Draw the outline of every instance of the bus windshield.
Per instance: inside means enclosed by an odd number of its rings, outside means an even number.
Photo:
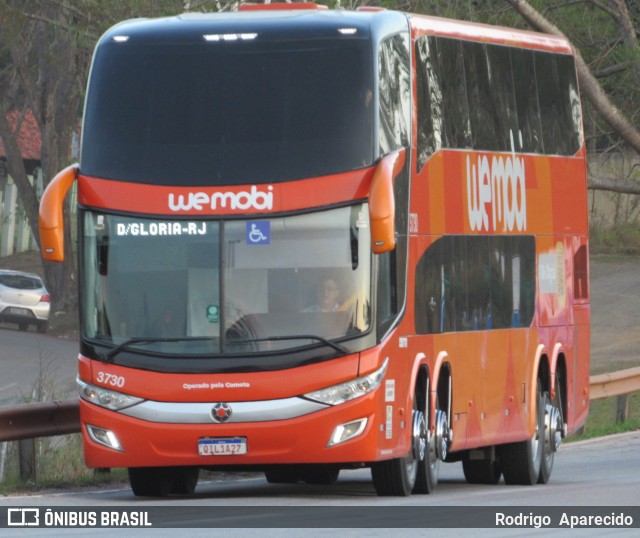
[[[370,321],[371,263],[368,209],[366,204],[301,215],[264,219],[221,221],[174,221],[116,216],[93,212],[84,212],[83,280],[82,307],[84,337],[108,349],[120,346],[138,353],[167,354],[171,356],[230,355],[297,349],[307,346],[329,346],[340,352],[341,347],[333,343],[368,332]]]
[[[373,164],[373,119],[372,62],[369,37],[344,35],[335,30],[330,37],[277,39],[261,33],[244,33],[235,39],[204,35],[185,37],[179,42],[133,36],[129,40],[107,41],[98,47],[94,60],[86,105],[81,160],[82,173],[87,176],[159,185],[219,185],[269,183],[327,175],[357,169]]]

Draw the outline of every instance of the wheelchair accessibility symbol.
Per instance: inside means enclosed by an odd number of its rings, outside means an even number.
[[[260,245],[270,244],[270,221],[254,221],[246,223],[246,240],[249,245]]]

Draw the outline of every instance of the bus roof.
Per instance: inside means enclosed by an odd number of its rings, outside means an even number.
[[[252,9],[234,12],[214,13],[187,13],[175,16],[155,19],[132,19],[116,24],[103,35],[102,42],[121,35],[145,40],[166,39],[186,39],[195,35],[219,32],[239,33],[248,32],[268,33],[275,37],[275,33],[281,32],[288,37],[323,37],[327,33],[343,28],[355,28],[361,34],[382,35],[408,30],[407,15],[399,12],[389,11],[367,11],[359,12],[342,10],[270,9]]]
[[[442,18],[422,15],[410,15],[410,23],[414,32],[466,40],[514,46],[569,54],[573,53],[571,46],[565,38],[553,35],[518,29]]]
[[[436,35],[460,39],[507,45],[571,54],[572,50],[567,40],[558,36],[517,29],[430,16],[404,13],[383,9],[350,11],[346,10],[304,9],[287,9],[286,3],[274,9],[275,4],[266,4],[262,10],[260,5],[234,12],[214,13],[187,13],[175,16],[156,19],[131,19],[117,24],[105,33],[103,40],[124,34],[144,39],[181,39],[201,33],[222,32],[238,33],[244,31],[285,32],[290,36],[297,34],[301,37],[320,37],[324,32],[342,28],[356,28],[363,33],[382,36],[408,29],[407,18],[414,33]]]

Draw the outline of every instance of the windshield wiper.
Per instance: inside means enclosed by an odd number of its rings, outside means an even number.
[[[116,355],[133,345],[140,344],[146,344],[174,342],[194,341],[210,341],[216,339],[211,337],[133,337],[115,346],[106,353],[101,355],[100,358],[103,362],[109,363],[113,363]],[[303,340],[314,340],[322,343],[345,355],[350,353],[348,349],[339,344],[317,335],[288,335],[284,336],[273,336],[262,338],[233,341],[234,344],[239,345],[250,343],[268,341]]]
[[[347,348],[337,343],[323,337],[316,335],[304,335],[295,335],[271,336],[262,338],[233,341],[235,342],[232,343],[237,344],[258,342],[273,341],[298,340],[314,340],[322,343],[332,348],[345,355],[349,354],[350,352]]]
[[[111,349],[100,357],[103,362],[113,363],[116,355],[127,348],[135,344],[146,344],[172,342],[195,341],[206,341],[215,340],[215,338],[209,337],[133,337],[122,342]]]

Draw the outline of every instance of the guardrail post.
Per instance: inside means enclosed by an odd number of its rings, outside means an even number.
[[[25,481],[28,480],[35,482],[36,478],[36,468],[35,439],[31,438],[32,439],[22,439],[18,441],[20,478]]]
[[[629,408],[629,403],[628,394],[618,395],[617,401],[616,416],[616,423],[622,423],[626,421],[628,416]]]

